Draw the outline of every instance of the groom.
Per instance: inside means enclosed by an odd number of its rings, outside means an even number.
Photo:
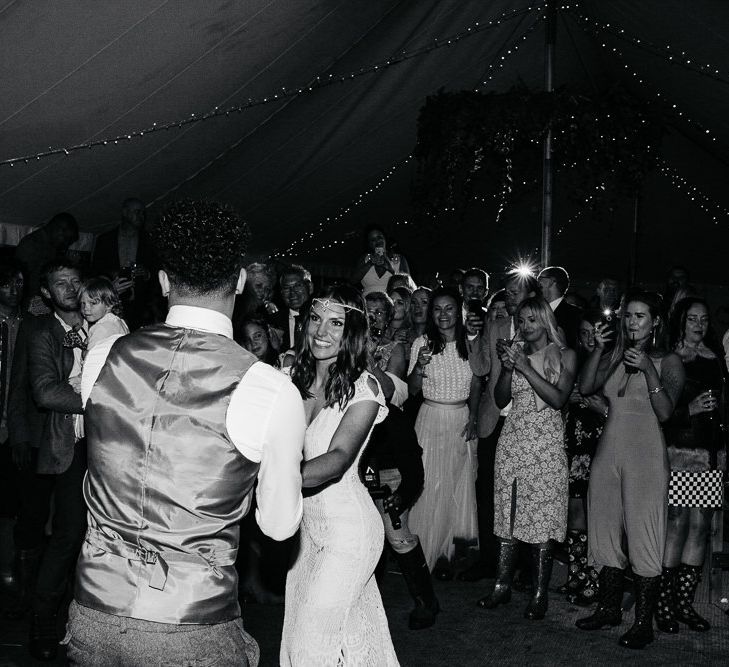
[[[305,422],[302,400],[290,380],[233,343],[231,318],[236,294],[242,291],[246,276],[243,267],[248,228],[230,209],[214,203],[188,201],[173,204],[162,215],[153,235],[161,263],[159,282],[170,303],[166,322],[99,345],[87,352],[82,380],[89,462],[84,492],[89,511],[89,526],[77,567],[75,600],[70,609],[66,640],[70,664],[186,664],[255,665],[258,661],[258,644],[243,630],[234,564],[239,543],[239,522],[249,509],[254,485],[258,479],[256,518],[263,532],[280,541],[296,533],[302,513],[300,468]]]

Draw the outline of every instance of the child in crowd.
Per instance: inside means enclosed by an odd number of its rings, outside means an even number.
[[[89,332],[87,344],[87,351],[95,345],[111,336],[119,334],[124,335],[129,333],[129,329],[126,323],[119,316],[121,309],[119,296],[113,284],[107,279],[103,277],[96,277],[85,281],[79,291],[79,299],[82,315],[89,325]]]

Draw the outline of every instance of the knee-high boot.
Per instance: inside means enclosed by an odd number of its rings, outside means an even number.
[[[403,554],[394,552],[398,563],[407,585],[409,591],[416,605],[410,614],[408,626],[412,630],[424,629],[435,624],[436,616],[440,609],[438,601],[434,593],[431,575],[421,546],[419,542],[415,548]]]
[[[661,632],[674,634],[679,632],[679,625],[675,618],[675,580],[678,568],[664,566],[661,577],[658,599],[656,605],[655,618],[657,627]]]
[[[633,625],[619,640],[620,645],[633,649],[642,649],[654,640],[653,625],[653,619],[660,586],[660,576],[650,577],[645,577],[634,575],[636,590],[635,619]]]
[[[576,621],[576,627],[585,630],[596,630],[608,626],[616,626],[620,624],[622,617],[621,605],[622,603],[624,570],[619,568],[604,566],[599,574],[599,583],[598,604],[594,614]]]
[[[548,587],[551,576],[552,570],[553,559],[551,546],[532,545],[531,556],[532,579],[535,592],[524,613],[525,618],[532,620],[542,620],[546,613],[548,606]]]
[[[697,588],[701,580],[702,566],[694,566],[685,564],[681,564],[678,569],[675,590],[676,607],[675,614],[676,619],[682,623],[686,624],[690,629],[701,632],[710,630],[710,624],[696,612],[693,606],[694,599]]]
[[[519,545],[518,541],[501,539],[499,549],[499,559],[497,569],[497,577],[493,592],[489,595],[478,600],[478,606],[487,609],[492,609],[501,604],[505,604],[509,602],[511,598],[511,585],[518,558],[519,549]]]

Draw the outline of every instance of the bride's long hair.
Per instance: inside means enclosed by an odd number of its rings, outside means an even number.
[[[337,403],[342,410],[355,393],[355,383],[367,366],[368,321],[364,300],[358,289],[346,284],[337,284],[323,288],[314,299],[327,300],[346,306],[344,326],[341,347],[336,358],[329,367],[329,375],[325,388],[325,406],[330,407]],[[303,327],[296,344],[296,357],[292,367],[291,376],[303,399],[313,397],[309,390],[315,379],[316,371],[316,361],[312,354],[307,333],[311,314],[311,307],[303,316]]]

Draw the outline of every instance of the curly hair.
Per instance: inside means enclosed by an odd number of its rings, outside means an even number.
[[[162,266],[177,290],[190,294],[228,293],[234,290],[240,270],[243,266],[249,235],[248,225],[228,206],[216,202],[184,200],[171,203],[163,212],[153,231],[153,240]]]
[[[325,391],[325,407],[332,407],[336,402],[342,410],[354,395],[356,381],[367,367],[368,319],[366,313],[364,300],[359,290],[347,284],[338,284],[326,287],[315,296],[316,299],[329,300],[361,310],[345,309],[345,318],[340,350],[336,358],[329,367]],[[292,380],[304,400],[313,397],[309,390],[315,379],[316,373],[316,361],[311,352],[308,333],[311,311],[314,306],[312,301],[312,307],[304,314],[302,333],[297,339],[296,348],[296,356],[291,373]]]

